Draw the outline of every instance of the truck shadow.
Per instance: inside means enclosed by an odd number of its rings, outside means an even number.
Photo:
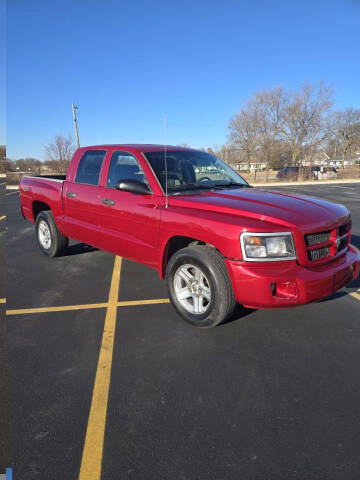
[[[237,303],[234,311],[230,318],[225,321],[220,325],[225,325],[244,318],[249,315],[256,311],[256,309],[252,309],[246,308],[239,304],[238,305]]]
[[[94,252],[99,250],[98,248],[88,245],[84,243],[79,243],[72,245],[68,246],[65,253],[64,252],[64,256],[68,256],[77,255],[81,254]]]
[[[314,301],[314,303],[322,303],[327,302],[338,299],[338,298],[345,297],[348,295],[348,292],[340,291],[338,292],[336,292],[330,296]],[[354,286],[352,282],[351,286]]]

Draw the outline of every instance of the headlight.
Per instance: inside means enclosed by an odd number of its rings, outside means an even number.
[[[240,235],[241,248],[244,260],[253,261],[264,261],[287,260],[291,260],[296,259],[296,253],[291,232],[267,233],[255,233],[245,232]]]

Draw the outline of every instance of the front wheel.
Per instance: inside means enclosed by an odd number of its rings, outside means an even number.
[[[216,249],[206,246],[192,246],[180,250],[171,257],[166,270],[166,279],[170,300],[174,307],[184,320],[197,327],[208,328],[214,327],[229,318],[233,311],[236,304],[226,266],[223,257]]]
[[[36,224],[35,228],[37,241],[40,249],[44,254],[50,257],[53,257],[61,255],[64,252],[68,245],[68,238],[61,233],[58,229],[55,222],[51,211],[41,211],[38,215],[36,219]]]

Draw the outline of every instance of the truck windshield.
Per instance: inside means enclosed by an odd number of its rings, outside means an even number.
[[[166,177],[167,179],[168,194],[174,194],[190,190],[230,188],[248,187],[248,183],[226,164],[212,155],[205,152],[186,150],[169,150],[166,152],[167,174],[165,167],[165,151],[148,152],[144,153],[160,183],[164,191],[166,190]]]

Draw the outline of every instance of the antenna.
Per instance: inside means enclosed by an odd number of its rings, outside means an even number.
[[[164,139],[164,151],[165,171],[165,208],[168,208],[168,175],[167,158],[167,154],[166,135],[166,113],[164,113],[163,115],[163,119]]]

